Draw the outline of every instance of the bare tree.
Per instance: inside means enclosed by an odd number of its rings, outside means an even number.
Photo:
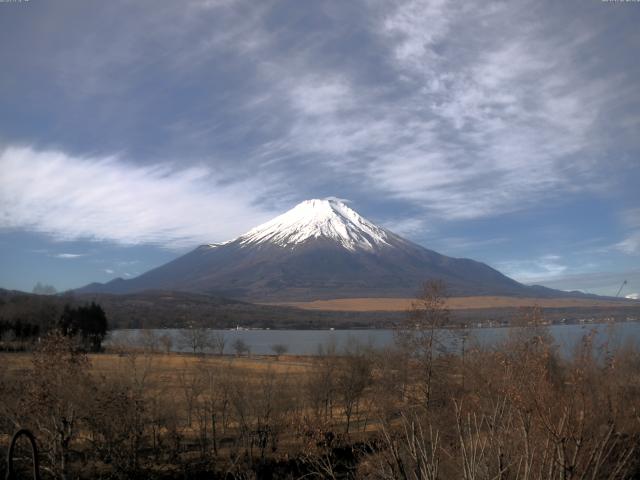
[[[159,337],[159,342],[163,349],[166,354],[168,354],[171,352],[173,345],[173,338],[168,334],[166,333]]]
[[[372,374],[373,360],[367,351],[361,346],[355,344],[347,347],[338,370],[337,381],[337,387],[346,420],[345,432],[349,433],[351,422],[354,415],[358,413],[358,408],[360,400],[364,394],[366,388],[371,384],[372,378]]]
[[[210,335],[210,345],[213,350],[215,354],[220,356],[224,355],[224,351],[226,344],[227,339],[223,333],[219,332],[216,332]]]
[[[286,353],[287,353],[288,349],[287,345],[283,344],[275,344],[271,346],[271,350],[275,353],[276,357],[278,358]]]
[[[144,329],[139,332],[140,339],[144,350],[150,353],[153,353],[157,351],[159,343],[159,339],[153,330],[149,329]]]
[[[33,369],[28,379],[28,388],[24,408],[29,411],[37,429],[41,433],[40,441],[44,443],[52,471],[63,480],[67,480],[69,473],[69,456],[72,442],[78,434],[80,418],[82,414],[84,400],[88,397],[86,391],[91,388],[92,382],[88,372],[89,365],[86,355],[79,352],[69,338],[53,333],[44,339],[33,355]]]
[[[409,374],[410,368],[407,353],[403,350],[391,347],[375,352],[373,359],[375,363],[374,367],[375,375],[375,381],[372,386],[371,407],[369,414],[374,416],[384,421],[389,421],[396,416],[404,404],[409,383]]]
[[[396,340],[398,345],[407,352],[418,365],[418,377],[417,381],[424,404],[427,409],[431,399],[434,367],[434,361],[438,350],[443,348],[438,335],[438,330],[448,324],[450,316],[446,303],[446,290],[442,281],[432,280],[424,284],[421,291],[412,305],[405,322],[396,332]]]
[[[338,365],[336,347],[335,343],[330,343],[326,346],[319,345],[317,354],[313,360],[313,368],[305,380],[304,386],[308,400],[317,420],[326,425],[333,414],[333,409],[335,401],[336,391],[336,382]]]
[[[190,428],[192,424],[193,412],[198,400],[204,389],[203,380],[202,376],[191,370],[186,362],[178,377],[179,384],[182,391],[186,413],[186,423]]]
[[[194,325],[192,324],[187,328],[179,330],[180,340],[180,345],[184,348],[188,348],[195,354],[201,354],[212,344],[210,330],[202,326]]]
[[[439,479],[441,458],[440,435],[429,423],[428,428],[423,428],[421,420],[417,416],[410,414],[403,414],[400,419],[400,427],[397,433],[392,431],[388,424],[382,424],[381,429],[382,443],[385,447],[375,462],[376,472],[375,478],[393,480],[397,479],[410,480],[434,480]],[[424,434],[426,429],[429,435]]]
[[[233,342],[232,346],[237,356],[241,356],[246,353],[248,355],[250,355],[250,348],[248,344],[242,339],[238,338]]]
[[[117,378],[103,378],[96,386],[96,390],[83,414],[83,426],[86,430],[91,446],[97,457],[104,461],[113,463],[117,478],[129,478],[139,473],[140,455],[146,441],[145,432],[145,427],[151,427],[153,434],[153,447],[157,446],[158,427],[157,423],[160,418],[148,416],[148,407],[152,403],[147,401],[147,391],[136,387],[133,383],[123,381]]]
[[[200,384],[202,385],[202,400],[200,408],[200,420],[199,424],[202,447],[204,453],[211,446],[216,456],[218,452],[219,428],[221,426],[224,432],[226,428],[226,420],[228,416],[229,400],[229,376],[233,375],[233,367],[226,365],[219,367],[211,367],[202,363],[199,367]],[[211,440],[209,443],[209,436]]]

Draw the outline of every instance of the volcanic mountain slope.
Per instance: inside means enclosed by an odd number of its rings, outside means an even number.
[[[423,282],[429,279],[439,279],[445,282],[451,296],[496,295],[542,297],[567,296],[566,292],[522,285],[485,264],[473,260],[448,257],[422,247],[368,221],[342,202],[335,200],[306,200],[287,212],[233,240],[218,244],[203,245],[171,262],[129,280],[117,279],[105,284],[91,284],[79,290],[83,293],[130,293],[148,290],[171,290],[213,294],[264,302],[360,297],[412,297]]]

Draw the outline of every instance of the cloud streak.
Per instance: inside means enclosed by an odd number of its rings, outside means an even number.
[[[116,158],[79,158],[52,151],[38,151],[26,147],[18,148],[12,147],[0,152],[0,229],[28,229],[49,234],[60,240],[86,239],[111,241],[124,244],[153,243],[176,248],[231,238],[272,215],[254,203],[263,188],[249,181],[233,183],[205,167],[178,170],[168,165],[134,166]],[[76,258],[76,254],[60,254],[59,258]]]
[[[640,208],[633,208],[623,212],[622,217],[623,224],[630,230],[626,238],[625,238],[614,246],[615,248],[624,253],[630,255],[636,255],[640,254]]]
[[[66,259],[72,259],[79,258],[85,256],[85,254],[65,253],[62,253],[53,255],[55,258]]]
[[[502,262],[498,264],[499,270],[519,281],[528,284],[545,282],[545,284],[561,277],[567,273],[568,268],[559,255],[547,254],[534,259],[522,261],[512,261]]]

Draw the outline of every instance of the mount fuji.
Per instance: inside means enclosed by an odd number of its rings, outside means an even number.
[[[469,259],[448,257],[409,241],[365,219],[340,200],[306,200],[285,213],[251,230],[235,239],[222,243],[204,245],[168,263],[129,280],[116,279],[104,284],[94,283],[75,291],[82,293],[107,293],[116,294],[133,293],[149,290],[169,290],[211,294],[258,302],[298,301],[360,297],[409,297],[414,295],[422,283],[432,278],[444,281],[450,294],[456,296],[498,295],[532,297],[567,297],[567,293],[536,286],[525,286],[483,263]]]

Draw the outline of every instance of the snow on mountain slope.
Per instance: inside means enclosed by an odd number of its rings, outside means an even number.
[[[362,217],[343,203],[337,200],[327,200],[314,199],[303,201],[285,213],[251,230],[237,239],[243,245],[253,245],[267,243],[293,248],[311,239],[325,238],[333,240],[348,250],[353,251],[360,249],[369,251],[380,246],[389,245],[390,233]]]
[[[304,201],[285,213],[230,241],[201,246],[188,253],[132,279],[118,279],[103,285],[94,283],[77,291],[81,293],[129,293],[149,290],[180,291],[211,294],[259,302],[284,301],[304,301],[322,299],[372,297],[411,297],[425,280],[434,279],[444,281],[451,296],[502,295],[548,297],[567,296],[566,293],[540,287],[528,287],[509,278],[487,265],[470,259],[448,257],[418,245],[370,222],[338,200],[316,200]]]

